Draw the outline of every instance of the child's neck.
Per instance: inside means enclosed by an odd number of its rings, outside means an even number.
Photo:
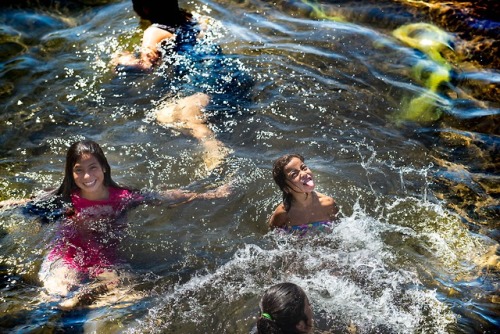
[[[96,191],[90,192],[86,192],[82,190],[80,190],[80,196],[88,200],[94,200],[92,201],[103,200],[107,200],[109,197],[109,192],[108,187],[101,187],[103,188]]]
[[[307,207],[311,205],[313,201],[313,195],[314,191],[309,192],[311,193],[296,193],[293,198],[293,205],[294,205],[298,207],[303,207],[301,208]]]

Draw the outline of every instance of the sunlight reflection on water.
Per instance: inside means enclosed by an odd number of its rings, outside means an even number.
[[[51,15],[35,9],[16,15],[1,14],[3,33],[10,42],[21,36],[27,40],[6,45],[1,74],[2,99],[1,198],[24,198],[61,182],[65,151],[71,142],[88,136],[102,144],[118,181],[136,188],[185,187],[204,189],[216,184],[232,182],[236,191],[226,200],[191,203],[179,207],[143,206],[129,212],[126,232],[119,249],[136,277],[123,287],[140,300],[100,302],[90,309],[64,314],[41,302],[37,274],[55,228],[21,216],[17,211],[0,211],[2,310],[7,313],[2,323],[14,328],[52,326],[61,330],[82,329],[104,333],[127,332],[191,333],[195,332],[246,333],[254,325],[260,293],[271,284],[288,279],[303,286],[313,303],[319,330],[343,330],[353,322],[360,332],[464,333],[497,326],[494,296],[498,278],[493,270],[497,243],[488,237],[488,224],[489,216],[470,211],[475,204],[486,210],[495,204],[488,187],[495,190],[495,138],[486,123],[494,123],[498,108],[464,95],[454,85],[438,97],[436,105],[445,109],[443,119],[431,126],[393,121],[405,98],[413,98],[426,90],[411,76],[412,66],[424,56],[392,39],[385,29],[374,29],[360,23],[313,20],[280,2],[276,8],[264,1],[222,1],[187,4],[217,19],[207,40],[220,45],[224,58],[207,57],[205,65],[220,61],[232,69],[220,77],[221,86],[205,80],[209,72],[188,54],[172,54],[163,65],[150,74],[115,74],[107,63],[115,51],[136,46],[142,32],[128,2],[113,3],[94,8],[92,12]],[[301,238],[267,233],[266,220],[281,198],[270,174],[273,159],[292,150],[303,154],[316,176],[319,191],[336,197],[344,217],[332,233]],[[200,148],[188,133],[156,124],[151,114],[156,106],[187,93],[183,90],[203,89],[220,95],[212,107],[211,126],[221,140],[235,152],[209,175],[201,166]],[[461,77],[472,82],[499,82],[495,72],[463,69]],[[249,96],[226,94],[223,86],[243,73],[252,77],[241,86]],[[455,201],[456,215],[443,202],[449,195]],[[213,47],[209,43],[199,46],[199,54]],[[26,29],[29,22],[39,22],[39,29]],[[459,210],[461,193],[467,210]],[[177,78],[179,68],[186,74]]]

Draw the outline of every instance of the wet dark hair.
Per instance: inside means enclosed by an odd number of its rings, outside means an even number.
[[[179,8],[177,0],[169,0],[165,1],[159,0],[132,0],[134,10],[142,19],[151,21],[152,23],[156,23],[176,26],[184,23],[190,20],[192,17],[191,13]]]
[[[257,322],[257,334],[291,333],[301,333],[296,326],[301,320],[307,323],[309,319],[305,313],[305,308],[307,297],[304,291],[296,284],[287,282],[277,284],[266,290],[260,302],[260,308],[261,314]],[[266,313],[266,316],[261,315]]]
[[[285,167],[293,158],[297,158],[304,162],[304,157],[299,154],[287,154],[282,156],[274,161],[273,168],[273,178],[275,182],[281,190],[283,194],[283,203],[286,211],[289,211],[291,204],[292,199],[292,195],[286,189],[288,186],[286,182],[287,180],[287,176],[284,171]]]
[[[78,188],[74,180],[73,173],[73,167],[84,154],[89,154],[95,157],[105,172],[103,184],[108,187],[111,186],[119,188],[123,188],[111,179],[111,168],[100,146],[96,142],[89,140],[84,140],[73,143],[69,148],[66,155],[65,172],[63,181],[60,187],[56,190],[55,195],[59,195],[64,202],[71,202],[71,193]]]

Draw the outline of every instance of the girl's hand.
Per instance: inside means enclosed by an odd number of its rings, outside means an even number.
[[[25,203],[29,201],[29,199],[10,199],[8,200],[0,201],[0,208],[7,208],[20,205]]]
[[[122,65],[126,66],[127,65],[134,64],[137,60],[136,58],[131,52],[127,51],[121,51],[113,54],[112,59],[110,63],[113,66],[117,66]]]
[[[179,189],[163,191],[161,193],[161,201],[166,202],[171,206],[175,206],[193,201],[194,200],[201,200],[223,198],[229,196],[232,192],[231,186],[228,183],[215,189],[202,193],[186,192]]]
[[[204,199],[210,199],[223,198],[227,197],[232,193],[232,189],[230,185],[229,184],[225,184],[213,190],[197,195],[197,198]]]
[[[153,65],[148,58],[142,59],[137,57],[130,52],[126,51],[122,51],[114,54],[112,59],[110,63],[114,68],[115,71],[135,71],[148,72],[152,70]]]

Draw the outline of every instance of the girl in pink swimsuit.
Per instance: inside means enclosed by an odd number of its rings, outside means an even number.
[[[73,143],[67,152],[64,178],[60,188],[24,205],[23,212],[40,216],[44,222],[56,221],[60,224],[51,250],[43,261],[39,277],[46,291],[51,295],[66,297],[82,283],[90,280],[105,282],[101,286],[113,287],[117,281],[115,270],[121,263],[117,253],[117,248],[126,226],[124,214],[128,208],[144,203],[161,203],[178,204],[197,199],[212,199],[229,195],[227,185],[205,193],[196,193],[177,190],[168,190],[160,193],[142,192],[118,185],[111,177],[111,168],[101,148],[97,143],[88,140]],[[73,306],[80,301],[69,298],[61,306]]]
[[[304,158],[298,154],[288,154],[279,158],[274,162],[273,169],[273,177],[276,183],[281,189],[283,196],[283,202],[277,206],[269,221],[269,227],[273,229],[277,228],[291,232],[297,232],[303,236],[309,229],[316,229],[321,230],[330,229],[333,221],[337,220],[338,209],[335,200],[331,197],[319,193],[314,190],[315,185],[312,171],[309,168],[304,162]]]

